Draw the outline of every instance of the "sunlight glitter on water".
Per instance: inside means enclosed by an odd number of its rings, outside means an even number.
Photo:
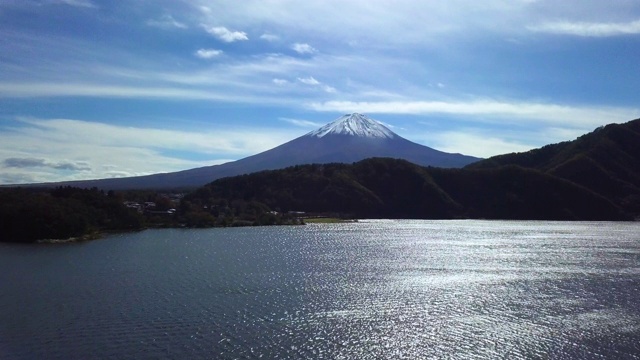
[[[503,222],[491,221],[381,221],[290,227],[192,230],[155,230],[116,236],[92,243],[38,247],[1,245],[0,257],[0,289],[0,357],[79,359],[99,355],[105,358],[250,358],[379,359],[454,358],[477,359],[512,358],[640,358],[640,224],[628,223]]]

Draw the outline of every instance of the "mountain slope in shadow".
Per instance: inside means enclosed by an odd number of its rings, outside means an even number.
[[[518,166],[539,171],[543,173],[561,178],[586,188],[593,192],[608,198],[628,212],[640,214],[640,118],[623,124],[611,124],[597,129],[574,140],[546,146],[526,152],[508,154],[497,156],[469,165],[466,169],[496,169],[507,165]]]

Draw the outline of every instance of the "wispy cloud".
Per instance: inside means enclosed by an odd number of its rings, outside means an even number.
[[[271,42],[276,41],[280,39],[279,36],[273,34],[267,33],[260,35],[260,39]]]
[[[313,77],[311,76],[307,76],[309,77],[301,78],[299,76],[298,81],[299,81],[304,84],[311,85],[320,85],[320,82]]]
[[[309,77],[298,78],[297,77],[298,81],[304,84],[312,86],[321,88],[324,91],[328,93],[335,93],[336,89],[333,87],[322,83],[311,76],[307,76]]]
[[[53,83],[0,83],[0,98],[26,98],[49,97],[74,97],[123,98],[182,100],[205,100],[238,103],[249,103],[258,104],[262,103],[279,104],[288,104],[291,99],[285,99],[275,96],[268,96],[263,94],[255,95],[243,93],[237,88],[232,91],[215,88],[211,89],[196,87],[187,88],[176,86],[141,86],[129,85],[113,86],[100,83],[71,83],[67,84]],[[199,78],[190,81],[206,81]]]
[[[224,27],[212,27],[204,26],[205,30],[210,34],[223,41],[229,43],[237,41],[245,41],[249,39],[246,33],[241,31],[232,31]]]
[[[316,128],[320,127],[324,124],[311,121],[307,120],[297,119],[292,118],[280,117],[279,120],[282,121],[286,122],[299,127],[310,128]]]
[[[507,153],[529,151],[537,146],[533,143],[527,143],[520,140],[510,139],[502,133],[497,132],[489,133],[480,129],[473,129],[473,131],[466,130],[462,131],[454,131],[432,132],[422,137],[417,135],[426,145],[441,151],[471,155],[484,158]]]
[[[147,20],[146,25],[153,26],[167,29],[171,28],[186,29],[189,27],[187,25],[181,22],[176,21],[171,15],[166,14],[158,19],[153,19]]]
[[[528,27],[529,30],[536,32],[541,32],[554,34],[579,36],[586,37],[605,37],[640,34],[640,19],[632,22],[618,23],[606,23],[584,22],[569,22],[565,21],[561,22],[554,22],[544,23],[540,25],[532,26]]]
[[[51,3],[55,3],[68,5],[78,7],[93,8],[97,8],[97,7],[92,1],[88,0],[50,0]]]
[[[480,126],[470,127],[460,127],[448,130],[439,130],[430,128],[429,124],[424,124],[429,130],[414,129],[409,135],[413,140],[442,151],[451,152],[456,152],[485,158],[497,155],[515,152],[523,152],[549,144],[572,140],[594,129],[585,130],[563,127],[537,127],[526,129],[518,129],[511,127],[499,127],[488,129]]]
[[[46,159],[40,158],[8,158],[3,161],[4,168],[21,168],[44,167],[60,170],[85,171],[91,170],[91,168],[86,161],[66,161],[52,162]]]
[[[36,119],[29,118],[19,120],[13,127],[5,128],[0,133],[0,177],[0,183],[56,181],[125,176],[132,176],[179,170],[220,163],[254,154],[276,146],[300,134],[292,129],[247,128],[237,127],[232,129],[200,130],[189,131],[112,125],[81,120],[61,119]],[[197,158],[209,160],[201,161],[187,160],[181,154],[197,154]]]
[[[359,112],[386,114],[408,114],[421,115],[438,114],[464,116],[485,122],[507,121],[520,122],[525,119],[534,121],[550,123],[560,122],[584,126],[595,126],[612,122],[628,121],[640,116],[640,109],[634,108],[626,108],[564,105],[529,102],[503,102],[492,100],[478,100],[474,101],[416,101],[366,102],[334,101],[319,103],[312,103],[307,106],[316,111]]]
[[[333,87],[328,85],[323,85],[322,88],[325,92],[330,93],[335,93],[337,92],[336,88]]]
[[[215,58],[223,54],[223,50],[209,49],[200,49],[195,52],[195,56],[196,56],[203,59],[210,59]]]
[[[310,45],[305,43],[295,43],[291,45],[291,49],[300,54],[314,54],[318,52],[319,51]]]

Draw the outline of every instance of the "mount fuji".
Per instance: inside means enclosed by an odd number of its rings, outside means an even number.
[[[357,113],[345,115],[320,128],[274,148],[258,154],[224,164],[204,167],[170,173],[164,173],[144,176],[58,183],[52,185],[67,185],[117,190],[130,189],[195,187],[204,185],[218,178],[246,174],[263,170],[270,170],[284,168],[289,166],[316,163],[351,163],[374,157],[385,157],[403,159],[419,165],[452,168],[459,168],[481,159],[475,157],[439,151],[410,141],[401,137],[379,122]]]

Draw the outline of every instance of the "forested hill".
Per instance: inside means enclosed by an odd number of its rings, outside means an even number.
[[[550,145],[523,153],[516,153],[497,156],[469,165],[466,169],[498,169],[507,165],[524,167],[566,180],[584,187],[611,200],[629,213],[640,214],[640,118],[623,124],[611,124],[584,135],[573,141]]]
[[[64,239],[85,237],[96,232],[114,230],[123,231],[139,229],[143,227],[143,219],[134,211],[124,206],[121,200],[114,196],[111,191],[107,194],[95,188],[91,189],[83,189],[67,187],[61,187],[54,189],[39,189],[5,188],[0,189],[0,242],[32,242],[48,239]]]
[[[610,200],[580,185],[541,171],[515,166],[504,166],[486,169],[446,169],[423,167],[401,160],[384,158],[366,159],[351,165],[340,164],[308,165],[290,167],[282,170],[268,171],[216,180],[196,193],[212,201],[216,199],[254,201],[280,211],[329,212],[361,218],[405,218],[438,219],[469,218],[504,219],[608,220],[630,220],[631,216]]]

